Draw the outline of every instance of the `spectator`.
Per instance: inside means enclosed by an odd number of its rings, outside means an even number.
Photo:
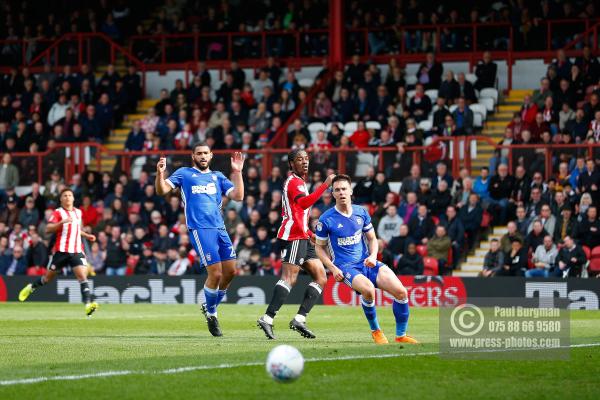
[[[490,250],[486,254],[484,258],[483,269],[479,275],[483,277],[488,277],[493,276],[497,273],[503,268],[504,264],[504,260],[505,254],[500,248],[500,244],[498,240],[494,238],[490,242]]]
[[[532,223],[532,229],[525,238],[525,247],[528,253],[532,253],[536,250],[538,246],[543,244],[544,237],[549,235],[547,231],[543,227],[541,220],[537,219]]]
[[[35,273],[38,275],[43,274],[45,271],[46,266],[48,262],[48,249],[42,241],[42,239],[38,233],[34,231],[30,236],[30,240],[31,242],[26,252],[26,256],[27,264],[28,268],[34,268]]]
[[[432,109],[432,104],[430,99],[425,93],[424,89],[424,85],[420,84],[416,84],[416,91],[414,97],[410,99],[409,108],[410,113],[412,117],[417,121],[415,122],[420,122],[427,119],[429,114]]]
[[[504,266],[494,274],[496,276],[523,276],[528,266],[528,261],[527,250],[523,246],[521,239],[517,237],[510,238],[510,248],[508,252],[506,252],[504,259]]]
[[[167,272],[168,276],[180,276],[185,274],[191,267],[191,263],[188,257],[188,250],[184,247],[182,247],[178,250],[173,249],[172,251],[176,253],[176,258],[171,264]]]
[[[497,72],[497,64],[492,61],[491,53],[488,51],[483,52],[483,60],[478,63],[475,70],[475,75],[477,76],[477,80],[474,87],[478,90],[481,90],[485,88],[491,88],[496,86]]]
[[[17,198],[13,195],[8,195],[6,202],[6,208],[0,211],[0,222],[5,224],[7,226],[11,227],[18,223],[19,215],[19,210],[17,206]]]
[[[557,220],[555,229],[554,234],[554,241],[558,243],[564,241],[565,236],[573,237],[577,237],[578,224],[576,220],[573,216],[573,212],[570,205],[565,205],[560,212],[560,215]]]
[[[457,74],[457,80],[458,84],[459,92],[457,97],[462,97],[466,99],[467,104],[477,103],[477,98],[473,84],[467,80],[466,81],[465,73],[461,72]],[[477,89],[480,90],[482,89]]]
[[[383,240],[386,244],[390,242],[392,238],[399,235],[400,227],[403,223],[403,219],[397,214],[397,209],[395,205],[389,205],[386,210],[386,214],[379,222],[377,230],[377,234],[378,238]]]
[[[34,201],[32,197],[27,197],[25,203],[25,207],[20,211],[19,216],[19,222],[24,226],[28,226],[32,225],[37,226],[39,221],[39,213],[35,206]]]
[[[471,135],[473,132],[474,116],[473,112],[467,105],[465,99],[466,98],[458,98],[457,104],[458,106],[452,114],[452,116],[456,124],[457,131],[457,135]]]
[[[566,236],[564,240],[564,245],[559,251],[555,261],[557,266],[553,271],[553,275],[559,277],[577,277],[581,275],[581,272],[587,260],[585,254],[580,246],[579,247],[570,236]]]
[[[514,178],[508,174],[508,168],[506,164],[500,164],[498,167],[497,174],[490,179],[489,190],[490,196],[488,200],[490,207],[499,209],[499,216],[498,223],[501,224],[505,223],[507,219],[508,200],[511,195],[514,183]]]
[[[431,239],[427,241],[427,255],[438,260],[439,271],[440,275],[447,275],[452,270],[448,264],[448,258],[452,246],[450,238],[448,237],[446,229],[444,225],[437,225],[435,229],[435,233]]]
[[[125,151],[142,151],[144,143],[145,137],[145,133],[141,127],[141,122],[138,120],[133,122],[133,126],[131,131],[130,131],[126,140],[125,147]]]
[[[10,276],[21,275],[25,275],[27,268],[27,262],[26,258],[24,254],[24,250],[22,246],[19,245],[14,247],[11,257],[2,258],[0,262],[0,275]]]
[[[411,238],[417,243],[422,244],[427,244],[428,239],[433,235],[434,229],[434,224],[431,218],[428,214],[427,207],[422,204],[418,207],[417,212],[409,221],[409,230]]]
[[[525,277],[548,277],[552,269],[554,268],[555,260],[558,254],[558,250],[556,246],[553,242],[552,236],[546,235],[543,240],[543,244],[537,247],[533,255],[532,261],[535,268],[526,271]]]
[[[110,232],[110,237],[107,243],[105,263],[106,271],[106,275],[110,276],[113,275],[125,275],[127,260],[127,250],[129,250],[129,243],[125,240],[125,236],[121,234],[121,230],[119,226],[112,226]]]
[[[422,256],[416,251],[416,247],[415,243],[411,241],[407,244],[406,251],[400,258],[398,262],[396,272],[400,275],[422,275],[424,271],[424,265]]]
[[[597,246],[600,246],[600,221],[597,214],[597,207],[592,205],[587,209],[586,216],[578,225],[577,232],[577,237],[580,243],[592,249]]]
[[[434,53],[430,52],[426,54],[426,60],[420,65],[418,70],[417,79],[420,84],[425,85],[429,89],[437,89],[440,87],[442,74],[443,74],[443,68],[442,64],[436,61]]]
[[[451,71],[447,71],[445,74],[445,78],[439,87],[438,96],[439,97],[446,99],[446,103],[449,105],[453,104],[455,100],[460,96],[460,87],[458,83],[454,78],[454,73]]]
[[[16,166],[12,162],[12,157],[10,153],[4,153],[2,157],[2,163],[0,166],[0,192],[5,190],[9,188],[13,188],[18,186],[19,180],[19,172]]]

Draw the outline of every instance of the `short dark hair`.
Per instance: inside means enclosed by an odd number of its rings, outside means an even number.
[[[336,175],[336,176],[332,181],[332,187],[336,182],[343,181],[347,181],[351,186],[352,181],[350,176],[345,174],[338,174],[340,175]]]
[[[65,188],[63,189],[62,189],[59,195],[59,200],[62,197],[63,193],[67,192],[71,192],[74,196],[74,191],[70,188]]]
[[[194,153],[197,147],[208,147],[210,151],[210,146],[204,141],[200,141],[202,142],[197,142],[192,145],[192,153]]]

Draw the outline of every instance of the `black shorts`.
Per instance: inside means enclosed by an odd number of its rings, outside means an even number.
[[[65,267],[71,267],[71,268],[83,266],[87,266],[87,262],[84,253],[77,253],[55,252],[50,258],[48,265],[48,269],[52,271],[60,270]]]
[[[306,261],[317,258],[314,245],[307,239],[288,241],[280,239],[281,256],[282,262],[296,265],[301,267]]]

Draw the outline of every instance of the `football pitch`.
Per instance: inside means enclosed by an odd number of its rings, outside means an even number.
[[[412,308],[408,332],[423,343],[415,346],[392,344],[378,347],[372,343],[367,323],[359,307],[317,306],[309,317],[309,325],[317,335],[316,340],[307,340],[286,328],[298,306],[284,306],[276,319],[275,330],[278,341],[268,341],[254,323],[264,310],[265,306],[223,305],[218,308],[224,337],[211,338],[198,307],[186,305],[103,305],[91,319],[83,317],[83,306],[63,303],[5,303],[0,305],[0,399],[258,399],[286,398],[291,399],[467,399],[552,398],[597,399],[600,393],[600,311],[571,311],[572,345],[570,361],[471,361],[441,359],[438,354],[438,309]],[[268,351],[277,344],[289,344],[298,348],[307,360],[302,378],[291,384],[277,384],[266,373],[264,364]],[[391,308],[378,307],[379,320],[389,339],[393,339],[394,323]]]

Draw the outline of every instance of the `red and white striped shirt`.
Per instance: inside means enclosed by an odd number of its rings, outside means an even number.
[[[312,194],[308,194],[308,189],[304,180],[295,174],[291,174],[284,183],[282,201],[282,214],[283,220],[277,236],[280,239],[289,241],[305,239],[309,239],[312,234],[308,227],[308,221],[311,206],[315,204],[319,199],[328,186],[324,184],[320,185]]]
[[[68,211],[61,207],[54,211],[49,220],[50,223],[57,223],[69,217],[73,219],[70,223],[62,224],[56,232],[56,239],[54,247],[54,252],[79,253],[83,253],[83,246],[81,238],[82,218],[82,211],[74,207],[72,211]]]

